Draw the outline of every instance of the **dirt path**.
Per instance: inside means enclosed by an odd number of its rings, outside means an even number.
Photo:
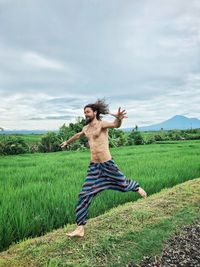
[[[165,246],[160,258],[152,257],[148,257],[144,258],[140,265],[135,265],[135,266],[146,267],[200,267],[200,221],[199,221],[190,226],[184,227],[180,234],[176,235],[172,238],[166,242]]]

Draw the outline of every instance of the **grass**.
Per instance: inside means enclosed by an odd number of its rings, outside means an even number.
[[[179,232],[182,227],[191,223],[200,218],[200,178],[185,182],[170,189],[166,189],[145,199],[141,199],[137,201],[124,204],[112,209],[104,214],[89,220],[85,227],[85,235],[83,239],[66,237],[65,233],[70,230],[74,229],[75,225],[65,225],[64,227],[40,237],[26,240],[18,244],[11,246],[8,251],[0,253],[0,266],[4,267],[25,266],[49,267],[74,266],[127,266],[134,263],[139,263],[143,256],[152,256],[159,255],[162,249],[164,242],[174,234]]]
[[[28,145],[39,143],[41,140],[41,138],[46,134],[7,134],[3,135],[5,134],[0,134],[0,142],[3,141],[9,137],[14,137],[23,139]]]
[[[70,151],[45,154],[29,154],[14,156],[3,156],[0,160],[0,251],[8,248],[13,242],[17,242],[24,238],[38,236],[51,231],[64,225],[75,221],[75,208],[78,194],[84,181],[89,161],[89,151],[82,151],[78,152]],[[164,188],[168,188],[185,181],[200,176],[199,155],[200,157],[200,142],[196,141],[185,141],[173,144],[160,144],[144,146],[138,146],[122,147],[110,149],[113,157],[120,168],[128,178],[137,180],[146,191],[150,195],[159,191]],[[107,190],[99,194],[92,203],[89,209],[89,217],[92,218],[104,213],[110,209],[124,203],[137,200],[139,196],[130,192],[125,194],[111,190]]]

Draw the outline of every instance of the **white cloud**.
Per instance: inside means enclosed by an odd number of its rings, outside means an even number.
[[[56,60],[50,59],[39,54],[35,52],[24,52],[22,56],[22,61],[24,64],[24,65],[36,68],[48,69],[57,70],[63,70],[65,69],[65,65],[63,63]]]
[[[81,95],[71,95],[70,97],[62,96],[55,98],[50,95],[42,93],[32,94],[22,94],[18,93],[6,97],[1,104],[0,109],[0,119],[2,127],[8,130],[9,129],[46,129],[44,128],[53,129],[58,129],[63,123],[67,123],[74,122],[78,116],[83,116],[83,103],[88,103],[89,99],[87,99],[87,96]],[[2,100],[2,95],[0,95],[0,96]]]
[[[0,92],[3,92],[8,95],[17,92],[25,92],[25,94],[28,90],[31,94],[35,91],[42,91],[47,93],[50,91],[55,94],[58,91],[66,91],[67,87],[77,83],[80,78],[84,82],[84,77],[80,73],[77,67],[72,63],[67,62],[63,60],[54,59],[50,56],[46,57],[40,53],[33,51],[23,51],[19,49],[7,46],[4,44],[0,44],[0,59],[1,63],[0,68]]]

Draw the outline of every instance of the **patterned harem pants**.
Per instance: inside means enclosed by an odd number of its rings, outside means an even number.
[[[88,209],[94,196],[98,193],[106,189],[111,189],[123,192],[134,191],[138,191],[139,187],[138,182],[132,180],[126,179],[126,176],[120,171],[118,167],[115,163],[113,159],[107,161],[102,163],[98,163],[90,162],[88,169],[86,178],[82,188],[82,190],[79,194],[76,209],[76,221],[77,225],[85,225],[87,221],[88,215]]]

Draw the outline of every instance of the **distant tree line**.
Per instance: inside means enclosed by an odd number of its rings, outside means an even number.
[[[189,129],[185,130],[172,130],[164,131],[162,130],[155,133],[154,136],[155,141],[170,141],[170,140],[174,141],[183,140],[199,140],[200,138],[200,129]]]
[[[43,153],[60,151],[63,150],[59,145],[64,141],[68,139],[78,132],[80,132],[85,124],[85,120],[79,116],[75,123],[71,123],[67,126],[64,124],[60,127],[58,133],[50,131],[43,135],[40,141],[32,144],[28,144],[20,137],[12,136],[8,136],[4,135],[4,138],[1,139],[0,146],[0,155],[11,155],[29,153],[41,152]],[[109,146],[114,147],[136,145],[146,145],[158,142],[174,141],[179,140],[189,140],[200,139],[200,129],[177,130],[165,131],[161,130],[156,132],[139,132],[138,127],[134,127],[131,132],[125,132],[119,129],[113,128],[109,129]],[[73,142],[68,145],[65,149],[68,150],[84,150],[89,148],[88,141],[86,137],[81,137],[80,139]]]

